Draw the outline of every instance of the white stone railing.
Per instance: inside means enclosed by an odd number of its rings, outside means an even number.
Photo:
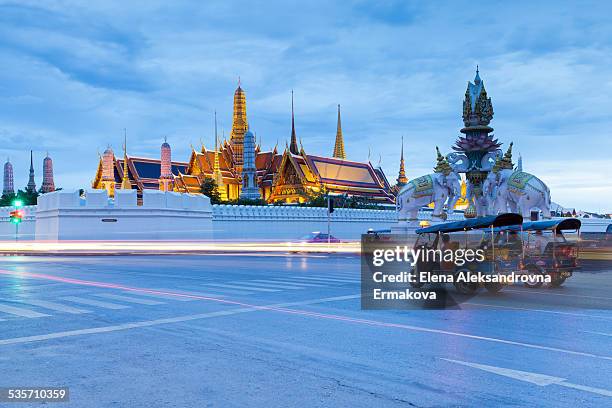
[[[137,205],[137,190],[116,190],[114,199],[110,199],[105,190],[92,189],[86,191],[85,195],[81,197],[78,190],[68,191],[63,190],[46,194],[40,196],[38,206],[33,206],[39,213],[51,210],[92,209],[125,210],[166,209],[205,210],[210,211],[210,199],[202,195],[184,194],[172,192],[166,192],[155,190],[144,190],[142,198],[142,206]]]
[[[256,220],[274,220],[278,221],[303,220],[327,220],[327,209],[323,207],[276,206],[265,206],[231,205],[217,204],[212,206],[213,210],[213,219],[216,221],[229,221],[245,219]],[[350,209],[336,208],[331,217],[336,221],[384,221],[393,222],[397,221],[396,211],[390,210],[356,209]]]

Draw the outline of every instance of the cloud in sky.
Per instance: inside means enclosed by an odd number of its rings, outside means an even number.
[[[247,94],[249,122],[266,148],[284,144],[290,134],[290,90],[295,89],[297,131],[307,152],[330,155],[334,145],[336,104],[341,103],[347,154],[351,159],[380,161],[390,180],[397,176],[400,137],[404,134],[408,177],[413,178],[432,170],[435,144],[448,151],[461,129],[461,104],[467,80],[472,80],[477,63],[496,112],[492,124],[501,142],[515,141],[515,152],[522,154],[525,169],[534,172],[551,186],[554,201],[566,206],[612,212],[612,185],[605,175],[611,174],[612,26],[608,21],[612,7],[603,2],[576,5],[569,2],[446,2],[366,1],[344,2],[166,2],[60,1],[45,3],[0,1],[0,155],[12,157],[19,187],[27,183],[28,149],[34,149],[39,185],[43,155],[48,150],[54,159],[57,185],[67,188],[89,186],[97,163],[97,153],[109,144],[120,150],[123,128],[127,128],[130,154],[158,157],[160,144],[167,135],[176,160],[187,160],[191,143],[212,145],[213,110],[217,109],[222,127],[229,133],[233,92],[239,75]]]

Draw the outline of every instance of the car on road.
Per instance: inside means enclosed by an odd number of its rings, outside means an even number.
[[[329,235],[325,233],[317,232],[313,232],[303,236],[298,240],[301,243],[339,243],[342,241],[332,235]]]

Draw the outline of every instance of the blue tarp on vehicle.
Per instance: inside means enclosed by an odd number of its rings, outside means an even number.
[[[568,219],[557,220],[535,221],[527,222],[522,224],[522,228],[520,225],[516,226],[509,226],[501,228],[501,230],[507,230],[518,231],[522,229],[523,231],[535,231],[552,230],[556,230],[557,232],[565,230],[578,230],[581,226],[581,221],[577,219],[573,218],[566,218]]]
[[[519,226],[523,223],[523,219],[521,215],[513,213],[507,213],[494,216],[488,216],[454,222],[439,224],[424,228],[417,229],[415,232],[418,234],[429,233],[436,233],[440,232],[445,233],[450,232],[465,231],[474,229],[491,228],[491,227],[495,228],[515,225]]]

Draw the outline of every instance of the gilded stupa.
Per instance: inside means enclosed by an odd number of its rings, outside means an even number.
[[[391,186],[380,168],[373,168],[372,163],[346,160],[339,108],[333,157],[318,156],[306,153],[305,148],[299,146],[296,131],[293,91],[291,97],[291,128],[286,149],[280,152],[276,146],[270,150],[264,151],[260,144],[255,143],[255,136],[252,141],[255,146],[254,177],[261,198],[271,203],[276,202],[294,203],[307,201],[324,191],[334,194],[361,197],[375,202],[392,204],[395,200]],[[204,179],[213,178],[222,201],[230,201],[239,199],[244,185],[243,175],[245,134],[249,128],[247,117],[246,95],[239,80],[233,99],[232,127],[229,140],[219,141],[215,127],[214,148],[209,150],[203,144],[199,150],[192,148],[187,162],[172,161],[170,165],[171,184],[161,176],[160,159],[128,156],[125,151],[123,159],[115,158],[110,148],[100,160],[92,186],[109,190],[129,185],[140,192],[145,189],[162,189],[164,185],[171,185],[174,191],[196,194],[200,193]]]

